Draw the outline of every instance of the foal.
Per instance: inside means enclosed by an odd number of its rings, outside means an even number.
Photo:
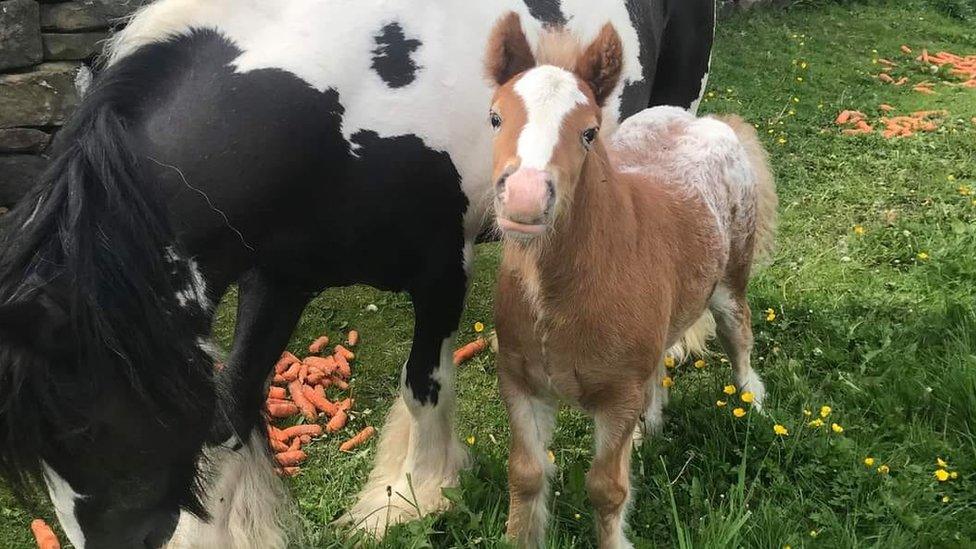
[[[719,338],[734,366],[738,385],[761,401],[764,385],[749,365],[752,337],[746,289],[754,259],[770,252],[777,200],[766,157],[752,127],[738,119],[697,119],[681,109],[666,107],[645,110],[624,122],[606,147],[600,136],[601,108],[618,82],[621,69],[621,40],[609,23],[568,69],[536,64],[518,22],[510,18],[497,24],[485,59],[489,76],[497,85],[489,117],[494,130],[495,219],[503,235],[504,248],[496,302],[499,387],[507,407],[512,431],[509,470],[511,504],[507,534],[521,546],[535,546],[543,542],[547,518],[548,478],[552,469],[547,456],[558,398],[576,404],[594,417],[596,452],[585,484],[595,511],[600,547],[629,547],[622,528],[628,502],[631,438],[641,415],[660,418],[667,389],[662,387],[663,355],[704,314],[714,314]]]

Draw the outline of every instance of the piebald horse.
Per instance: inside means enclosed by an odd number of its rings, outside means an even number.
[[[603,109],[620,79],[625,47],[615,27],[608,23],[584,49],[568,34],[560,35],[563,65],[537,63],[515,16],[500,20],[489,42],[486,66],[496,85],[489,120],[495,134],[492,157],[496,223],[504,239],[495,309],[499,348],[496,367],[511,426],[509,536],[522,547],[542,546],[547,523],[548,480],[553,468],[546,456],[560,400],[577,405],[594,418],[596,450],[585,485],[595,512],[600,548],[630,547],[623,531],[630,494],[631,441],[642,415],[650,431],[660,431],[666,392],[664,356],[690,330],[707,329],[709,315],[732,364],[740,389],[754,394],[754,406],[760,406],[766,389],[749,363],[753,341],[746,290],[753,264],[770,253],[776,217],[776,194],[768,160],[753,127],[736,117],[698,119],[686,111],[672,107],[649,108],[629,118],[608,138],[603,137],[607,121]]]
[[[603,102],[604,129],[653,104],[695,108],[707,75],[714,21],[714,0],[418,0],[159,0],[139,11],[109,45],[104,66],[75,115],[59,134],[49,167],[33,191],[2,219],[0,254],[0,471],[19,490],[33,478],[45,483],[62,525],[74,547],[184,546],[281,547],[287,542],[277,512],[282,491],[265,448],[261,403],[269,372],[309,300],[324,288],[361,283],[410,294],[416,314],[413,344],[400,376],[401,393],[381,431],[375,468],[346,519],[370,531],[444,506],[440,488],[453,484],[467,457],[454,433],[455,390],[451,346],[466,293],[472,249],[490,208],[492,167],[486,156],[492,137],[484,122],[492,87],[484,77],[482,57],[494,21],[512,9],[521,16],[533,49],[543,27],[562,27],[590,40],[608,20],[621,32],[620,80]],[[215,304],[235,282],[239,289],[236,334],[225,368],[215,373],[208,338]]]

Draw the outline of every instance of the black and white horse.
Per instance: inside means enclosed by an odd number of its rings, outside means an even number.
[[[534,47],[542,25],[564,25],[586,42],[609,20],[618,30],[625,48],[622,81],[605,107],[605,132],[625,116],[659,103],[696,108],[707,74],[714,20],[713,0],[430,0],[393,2],[386,0],[161,0],[142,10],[109,46],[107,66],[60,137],[52,163],[35,190],[4,218],[0,251],[0,469],[19,489],[32,478],[43,479],[65,530],[75,547],[160,546],[172,537],[174,545],[276,547],[285,543],[275,512],[282,487],[272,474],[260,410],[268,374],[308,301],[323,288],[360,283],[411,293],[416,315],[414,342],[401,374],[401,393],[382,431],[375,468],[347,518],[368,530],[442,507],[441,487],[453,484],[467,457],[454,434],[455,393],[451,346],[466,292],[471,253],[489,208],[491,132],[486,109],[492,90],[482,73],[482,57],[490,29],[501,14],[516,11]],[[240,285],[236,332],[226,368],[214,373],[206,339],[217,299],[234,283]],[[340,264],[308,250],[328,251],[350,260]],[[412,494],[408,504],[390,493]]]

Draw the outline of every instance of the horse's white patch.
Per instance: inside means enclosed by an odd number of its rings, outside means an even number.
[[[42,462],[44,480],[57,517],[67,537],[76,548],[81,549],[85,547],[85,537],[75,513],[76,502],[84,497],[76,492],[65,479],[64,479],[52,468],[46,462]]]
[[[318,90],[336,89],[343,107],[342,133],[347,139],[363,130],[375,131],[381,138],[416,134],[432,150],[448,152],[461,177],[462,188],[471,202],[464,219],[468,238],[477,236],[491,202],[491,146],[492,132],[484,118],[494,89],[483,76],[484,49],[493,25],[501,15],[511,10],[519,14],[530,45],[536,45],[542,24],[531,16],[523,0],[440,1],[390,2],[386,0],[281,0],[271,3],[261,0],[159,0],[142,9],[113,41],[108,52],[113,63],[144,45],[186,33],[193,28],[217,29],[244,52],[233,63],[239,73],[268,68],[287,70]],[[592,41],[606,22],[612,23],[622,38],[624,57],[621,84],[604,107],[603,132],[608,134],[616,127],[620,101],[619,95],[626,81],[641,80],[639,39],[623,1],[562,0],[561,8],[568,21],[567,28],[578,36],[584,45]],[[396,21],[406,37],[422,42],[411,57],[420,68],[412,84],[391,89],[371,68],[376,35],[382,26]]]
[[[195,260],[189,259],[187,263],[190,279],[187,283],[187,286],[177,292],[176,297],[180,306],[185,307],[193,303],[204,309],[210,309],[210,303],[206,293],[206,284]]]
[[[554,150],[562,135],[562,124],[566,115],[579,105],[585,105],[588,99],[579,87],[577,78],[570,72],[554,66],[540,66],[525,73],[514,85],[514,90],[521,98],[527,112],[527,120],[518,139],[517,152],[521,160],[521,167],[545,170],[548,166]]]
[[[287,544],[284,519],[291,509],[283,483],[276,477],[267,447],[266,436],[259,430],[255,430],[246,444],[234,451],[239,439],[234,436],[220,446],[207,449],[203,461],[206,468],[205,506],[212,516],[211,522],[204,522],[183,511],[176,530],[166,549],[202,549],[214,547],[233,547],[239,549],[284,548]]]
[[[549,519],[548,505],[550,480],[555,471],[555,466],[548,458],[548,446],[551,442],[556,420],[556,411],[552,403],[539,398],[529,397],[522,397],[511,400],[511,411],[509,415],[513,430],[518,430],[522,436],[521,443],[541,469],[543,473],[543,488],[533,501],[529,502],[529,524],[526,531],[531,542],[541,542]]]

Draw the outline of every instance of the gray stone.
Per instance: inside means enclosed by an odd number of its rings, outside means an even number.
[[[0,129],[19,126],[51,126],[62,125],[70,114],[78,105],[79,97],[74,84],[75,76],[80,65],[76,63],[46,63],[35,67],[34,71],[26,73],[0,75],[0,95],[2,107],[0,111]]]
[[[50,135],[43,131],[30,128],[10,128],[8,129],[0,129],[0,153],[40,153],[46,148],[50,140]]]
[[[47,164],[47,160],[40,156],[26,155],[0,155],[0,204],[8,207],[16,204],[38,180],[40,174]]]
[[[110,20],[125,17],[131,14],[136,10],[146,4],[153,0],[92,0],[95,5],[99,7],[104,16]]]
[[[8,0],[0,2],[0,70],[28,66],[40,62],[42,58],[42,48],[39,24],[39,6],[34,0]]]
[[[44,59],[50,61],[73,60],[85,60],[101,52],[103,42],[108,36],[108,32],[88,32],[84,33],[61,34],[47,33],[43,34]]]
[[[103,29],[109,27],[109,19],[105,14],[103,9],[92,0],[82,0],[55,4],[43,4],[40,8],[40,22],[42,30],[65,31],[81,31]]]

